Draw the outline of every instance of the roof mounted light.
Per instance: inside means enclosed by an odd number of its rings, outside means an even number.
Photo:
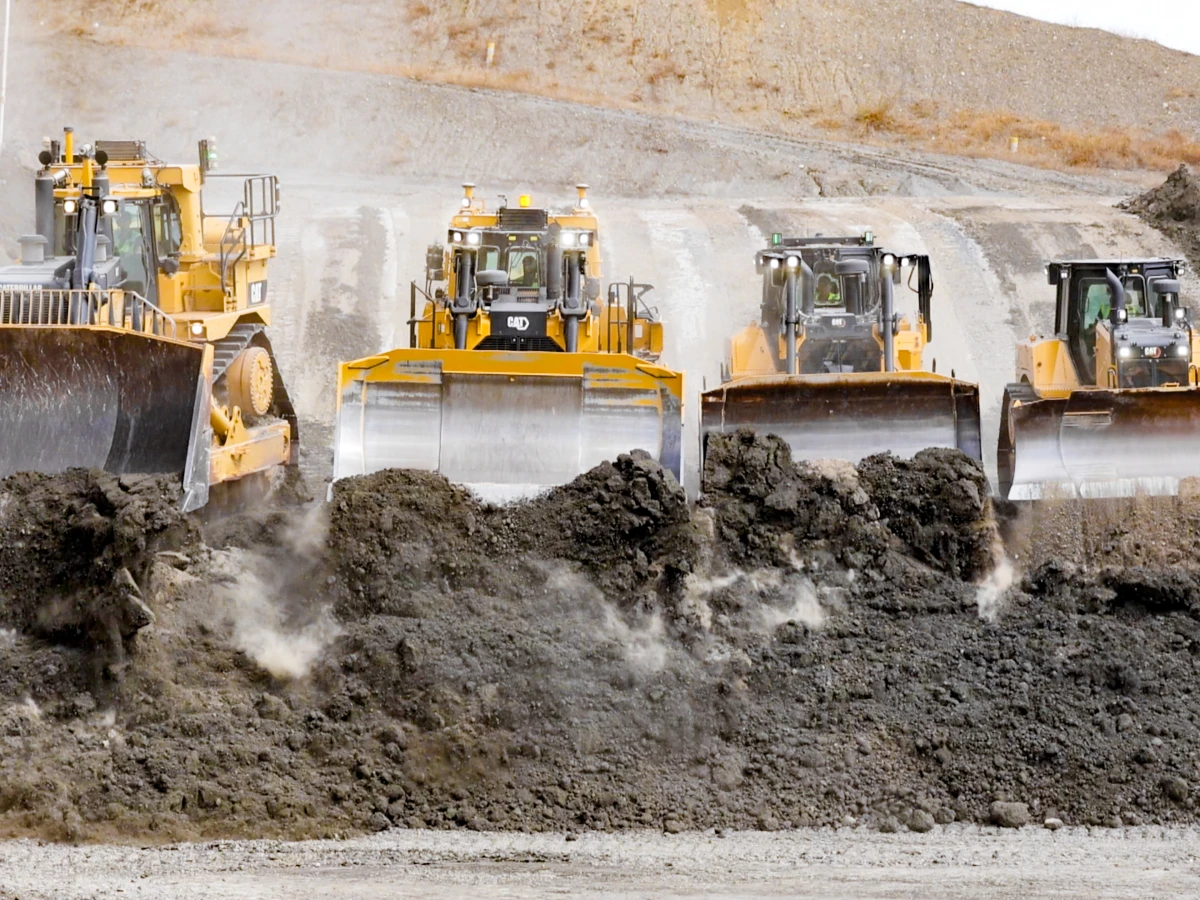
[[[882,260],[883,265],[890,268],[894,266],[896,262],[896,258],[893,254],[889,253],[883,255]]]
[[[565,247],[574,247],[579,237],[579,233],[574,232],[565,231],[560,233],[559,239],[562,246]]]
[[[780,262],[778,258],[772,257],[770,260],[770,268],[775,269],[780,268]]]
[[[578,197],[577,204],[577,208],[586,209],[589,207],[590,203],[587,197],[587,191],[589,186],[585,183],[580,183],[576,185]]]
[[[119,207],[118,200],[113,197],[105,197],[101,202],[101,210],[102,214],[108,216],[115,215],[118,211]]]
[[[795,256],[788,256],[786,260],[786,264],[788,268],[797,268],[799,265],[799,258]]]
[[[463,233],[456,231],[452,233],[451,238],[453,243],[461,243],[463,240]]]
[[[591,242],[591,233],[587,232],[583,232],[579,234],[579,245],[582,247],[590,246]]]
[[[68,216],[76,214],[78,207],[78,202],[74,199],[66,199],[63,203],[63,213]]]
[[[467,232],[466,239],[466,243],[471,246],[476,246],[480,245],[482,236],[480,232],[477,231]]]

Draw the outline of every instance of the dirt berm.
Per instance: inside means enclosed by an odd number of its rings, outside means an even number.
[[[909,463],[876,456],[854,467],[794,465],[783,443],[742,434],[716,440],[709,453],[711,491],[692,512],[675,481],[646,456],[622,457],[529,504],[495,509],[431,474],[395,471],[340,482],[330,505],[264,512],[191,530],[159,531],[147,504],[146,552],[161,551],[137,583],[155,619],[135,633],[122,671],[90,664],[107,642],[87,629],[69,633],[39,628],[36,598],[58,596],[67,585],[43,560],[58,553],[63,572],[87,572],[96,545],[53,538],[81,507],[74,500],[35,515],[32,495],[7,487],[0,526],[6,554],[24,540],[43,574],[21,580],[15,558],[3,556],[6,677],[0,683],[0,832],[74,839],[333,834],[397,826],[493,829],[766,828],[827,824],[924,830],[950,820],[1018,822],[1048,816],[1099,824],[1196,821],[1200,621],[1196,573],[1190,567],[1122,569],[1046,560],[1007,589],[981,469],[954,451],[928,451]],[[68,497],[104,477],[73,473],[38,488]]]
[[[1131,211],[1164,234],[1183,249],[1193,267],[1200,268],[1200,181],[1187,165],[1181,164],[1178,169],[1169,176],[1163,184],[1144,193],[1121,203],[1119,207]]]

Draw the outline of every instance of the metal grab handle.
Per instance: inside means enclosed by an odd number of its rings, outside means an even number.
[[[1119,385],[1119,381],[1116,368],[1115,366],[1109,366],[1106,372],[1106,379],[1108,383],[1107,387],[1116,389]]]

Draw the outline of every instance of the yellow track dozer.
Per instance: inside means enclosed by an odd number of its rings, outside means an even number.
[[[569,481],[597,464],[635,449],[644,449],[680,477],[683,376],[656,364],[663,347],[662,324],[642,300],[651,286],[632,282],[610,285],[606,298],[601,298],[601,263],[597,222],[582,184],[573,208],[561,213],[533,207],[525,194],[517,206],[488,211],[469,185],[450,224],[447,244],[428,248],[425,290],[412,283],[409,346],[339,365],[334,471],[335,479],[391,468],[436,470],[451,480],[471,485],[490,499],[511,499]],[[423,311],[417,316],[418,294],[423,298]]]
[[[1022,342],[1017,349],[1017,381],[1006,388],[998,444],[1000,495],[1010,500],[1178,494],[1181,479],[1200,475],[1200,400],[1195,362],[1200,342],[1179,299],[1181,260],[1162,259],[1058,261],[1047,264],[1048,281],[1057,291],[1055,335]]]
[[[932,280],[927,256],[898,257],[875,246],[869,233],[853,238],[787,238],[773,234],[771,246],[758,254],[756,264],[762,279],[762,322],[748,326],[732,338],[721,386],[701,394],[701,451],[703,459],[708,435],[745,428],[777,435],[788,442],[795,459],[845,459],[854,462],[883,451],[907,458],[930,446],[957,448],[978,460],[981,456],[978,386],[922,369],[922,354],[931,333]],[[894,291],[905,269],[916,285],[919,312],[915,324],[895,312]]]
[[[43,150],[35,180],[36,231],[22,238],[20,263],[0,269],[0,477],[21,471],[59,472],[74,466],[98,467],[117,474],[181,474],[185,511],[207,504],[211,486],[296,462],[296,420],[268,341],[267,260],[273,256],[278,187],[274,176],[240,176],[241,198],[232,212],[214,215],[204,210],[201,196],[216,159],[213,141],[200,141],[200,165],[167,165],[153,158],[140,141],[98,142],[77,147],[71,129]]]

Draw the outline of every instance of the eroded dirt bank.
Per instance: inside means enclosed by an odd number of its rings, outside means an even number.
[[[649,457],[624,457],[521,507],[490,508],[433,474],[393,471],[339,483],[332,504],[267,511],[188,528],[172,519],[169,485],[145,491],[88,473],[0,484],[3,590],[5,676],[0,685],[0,830],[70,839],[259,835],[308,836],[407,827],[529,830],[763,828],[858,822],[874,828],[926,830],[936,822],[1064,819],[1068,823],[1193,822],[1200,747],[1200,591],[1190,555],[1120,569],[1080,554],[1018,559],[1016,575],[1000,552],[982,470],[957,452],[929,451],[908,462],[873,457],[858,467],[794,465],[780,441],[735,434],[708,454],[713,489],[690,513],[680,488]],[[82,596],[98,607],[134,593],[154,617],[114,642],[112,627],[44,628],[35,597]]]

